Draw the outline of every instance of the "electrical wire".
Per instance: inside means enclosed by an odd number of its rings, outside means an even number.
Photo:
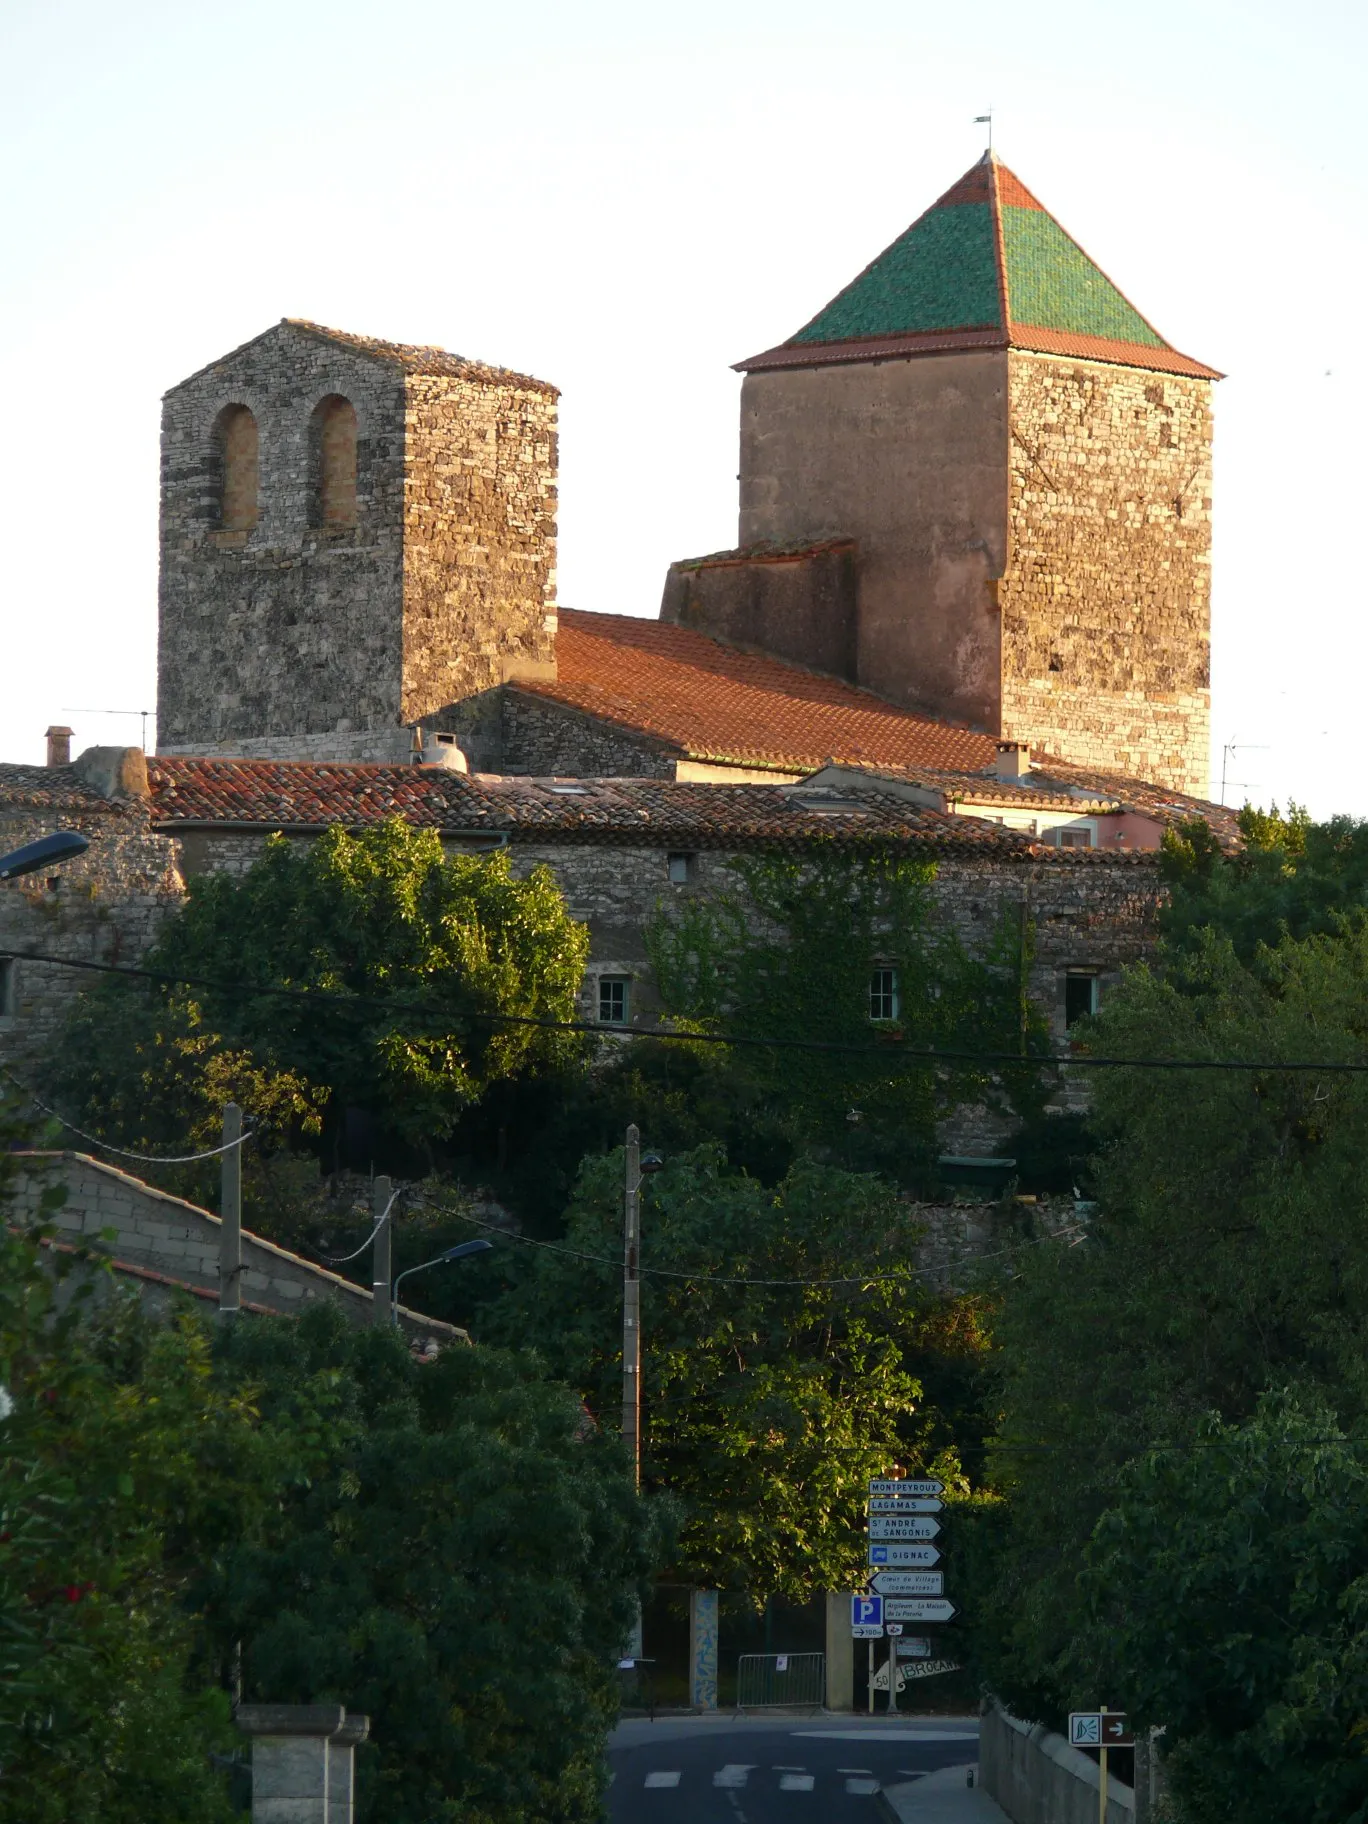
[[[78,1127],[46,1103],[26,1084],[5,1067],[3,1075],[27,1096],[42,1112],[58,1122],[62,1127],[94,1146],[118,1156],[143,1163],[164,1164],[193,1163],[223,1155],[243,1146],[254,1136],[255,1128],[249,1127],[236,1139],[214,1148],[186,1155],[158,1155],[139,1152],[116,1146]]]
[[[709,1269],[687,1271],[639,1265],[639,1275],[685,1282],[765,1288],[785,1288],[906,1283],[908,1279],[940,1274],[977,1263],[1016,1254],[1020,1248],[1055,1240],[1064,1240],[1085,1228],[1083,1222],[1075,1222],[1056,1232],[1005,1248],[965,1257],[933,1267],[906,1267],[893,1272],[868,1272],[836,1277],[792,1278],[760,1278],[721,1275]],[[621,1270],[624,1264],[622,1256],[594,1254],[513,1232],[497,1224],[485,1222],[457,1209],[415,1195],[414,1202],[437,1213],[447,1215],[521,1244]]]
[[[374,1005],[392,1013],[427,1014],[454,1022],[528,1028],[609,1038],[876,1057],[918,1067],[954,1063],[1016,1069],[1046,1067],[1079,1069],[1220,1070],[1256,1073],[1368,1074],[1368,1061],[1195,1058],[1126,1058],[1080,1052],[1027,1054],[1011,1051],[977,1051],[940,1047],[903,1047],[903,1041],[891,1038],[875,1044],[743,1034],[697,1033],[659,1026],[652,1028],[608,1027],[601,1024],[477,1010],[403,1005],[401,995],[289,987],[284,985],[227,983],[206,978],[22,951],[0,952],[14,960],[154,981],[167,985],[207,988],[226,995],[263,995],[360,1007]]]
[[[323,1260],[334,1266],[348,1264],[360,1256],[372,1244],[382,1228],[401,1193],[400,1189],[395,1189],[383,1211],[377,1219],[369,1236],[353,1253],[342,1257],[335,1257],[314,1249],[319,1259]]]

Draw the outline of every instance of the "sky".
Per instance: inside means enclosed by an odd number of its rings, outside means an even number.
[[[737,360],[788,337],[981,154],[990,105],[998,152],[1172,343],[1228,374],[1217,390],[1212,786],[1232,803],[1298,800],[1318,816],[1368,813],[1363,737],[1368,585],[1362,554],[1368,474],[1368,369],[1360,302],[1368,293],[1368,185],[1355,131],[1368,58],[1368,7],[1331,0],[1153,0],[1145,9],[1058,1],[817,5],[799,0],[693,0],[689,8],[536,0],[511,5],[349,0],[2,0],[0,36],[0,759],[40,761],[48,723],[71,724],[76,745],[138,742],[155,698],[158,419],[164,389],[287,314],[394,340],[429,343],[552,380],[561,388],[560,601],[574,607],[654,616],[669,561],[736,543]]]

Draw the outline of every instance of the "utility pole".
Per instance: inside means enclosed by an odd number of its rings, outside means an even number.
[[[391,1308],[392,1248],[391,1181],[389,1176],[377,1176],[372,1183],[372,1210],[377,1222],[373,1251],[372,1324],[388,1326],[398,1320]]]
[[[638,1127],[633,1123],[626,1129],[624,1203],[623,1372],[623,1437],[631,1458],[634,1487],[639,1490],[641,1459],[640,1436],[640,1396],[641,1358],[639,1261],[640,1245],[640,1139]],[[627,1655],[634,1661],[642,1658],[644,1642],[642,1609],[638,1602]]]
[[[227,1322],[238,1316],[241,1300],[240,1285],[242,1264],[241,1221],[241,1152],[242,1112],[240,1106],[230,1102],[223,1107],[222,1130],[221,1180],[219,1254],[219,1311],[221,1320]]]
[[[640,1428],[641,1392],[640,1280],[639,1275],[640,1239],[640,1152],[638,1128],[633,1123],[626,1130],[624,1204],[623,1374],[623,1409],[622,1434],[631,1458],[634,1486],[639,1488],[641,1453]]]

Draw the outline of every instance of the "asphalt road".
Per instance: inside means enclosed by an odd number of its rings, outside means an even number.
[[[885,1718],[787,1716],[783,1718],[683,1718],[624,1722],[610,1742],[610,1814],[614,1824],[873,1824],[878,1816],[873,1797],[881,1785],[901,1784],[937,1769],[977,1761],[977,1718],[924,1719],[902,1723]]]

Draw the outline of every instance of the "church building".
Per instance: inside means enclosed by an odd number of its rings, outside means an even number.
[[[989,153],[788,341],[742,362],[738,546],[669,567],[658,621],[558,610],[556,598],[556,390],[547,383],[431,349],[401,346],[288,319],[169,390],[163,423],[159,702],[160,752],[283,759],[403,761],[424,745],[482,772],[778,782],[829,761],[982,775],[996,769],[998,747],[1198,795],[1208,781],[1212,369],[1172,349],[1004,165]]]

